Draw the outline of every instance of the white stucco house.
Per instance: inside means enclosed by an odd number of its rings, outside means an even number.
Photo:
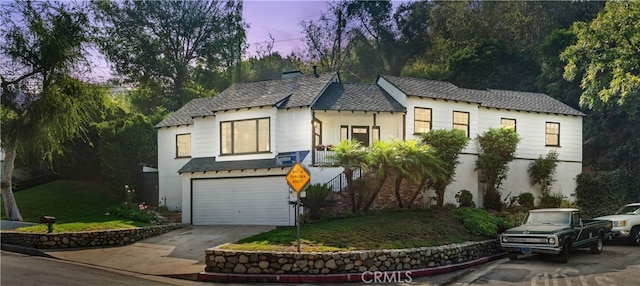
[[[553,191],[572,199],[576,185],[575,178],[582,170],[582,113],[544,94],[498,90],[474,90],[460,88],[450,83],[430,80],[382,75],[372,84],[342,83],[338,73],[303,75],[299,72],[285,73],[283,78],[265,81],[234,84],[215,97],[192,100],[156,126],[158,133],[159,200],[171,209],[182,209],[182,222],[197,225],[217,224],[294,225],[295,214],[289,203],[292,199],[285,177],[292,164],[298,161],[310,168],[312,184],[332,182],[334,186],[340,185],[342,169],[318,167],[331,151],[316,146],[336,144],[343,139],[354,138],[369,146],[375,140],[418,138],[418,134],[434,129],[462,129],[472,139],[461,154],[455,180],[445,194],[445,202],[455,203],[454,193],[463,189],[471,191],[477,204],[482,206],[482,195],[475,166],[478,150],[476,137],[491,128],[514,128],[521,138],[515,160],[510,165],[509,175],[503,186],[505,195],[510,192],[515,196],[522,192],[530,192],[539,197],[539,191],[529,185],[527,167],[533,160],[555,149],[560,156]]]

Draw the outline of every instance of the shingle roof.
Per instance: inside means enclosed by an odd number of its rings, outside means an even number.
[[[399,103],[390,95],[379,86],[375,84],[349,83],[338,83],[334,82],[324,92],[313,105],[312,108],[316,110],[335,110],[358,111],[402,112],[407,109]]]
[[[463,101],[472,102],[479,102],[475,98],[466,94],[462,94],[459,92],[459,88],[451,83],[447,82],[425,79],[412,78],[408,77],[401,77],[386,75],[381,75],[380,77],[385,79],[408,96],[414,96],[431,98]]]
[[[278,105],[279,108],[290,108],[295,107],[310,106],[313,102],[331,82],[338,73],[328,73],[326,74],[321,74],[317,77],[313,76],[304,76],[245,83],[237,83],[233,84],[218,95],[210,98],[195,99],[188,103],[166,119],[159,123],[156,127],[161,127],[192,124],[192,117],[213,115],[215,112],[219,111],[253,107],[274,106]]]
[[[193,158],[182,167],[177,173],[199,172],[222,171],[240,170],[259,169],[280,168],[293,166],[293,162],[288,162],[279,164],[277,158],[281,155],[289,155],[294,153],[298,153],[300,157],[299,161],[303,161],[306,156],[308,155],[309,151],[301,151],[297,152],[280,153],[275,158],[251,160],[229,161],[216,161],[216,157]]]
[[[477,103],[484,107],[526,111],[583,116],[583,113],[543,93],[525,92],[489,89],[487,90],[477,90],[460,88],[450,83],[425,79],[398,77],[385,75],[381,76],[404,93],[410,96],[415,96],[439,99],[454,100]]]

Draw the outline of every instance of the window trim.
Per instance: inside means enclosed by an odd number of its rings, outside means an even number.
[[[554,122],[548,121],[546,122],[545,123],[545,147],[560,147],[560,136],[561,132],[560,127],[560,122]],[[551,133],[549,133],[548,125],[550,124],[554,124],[557,125],[557,134]],[[558,144],[549,144],[548,139],[547,141],[547,136],[549,136],[550,135],[555,135],[557,143]]]
[[[220,156],[239,155],[270,153],[272,146],[271,141],[271,117],[261,117],[259,118],[255,118],[235,120],[221,121],[220,124]],[[235,122],[244,122],[246,121],[254,121],[256,125],[255,144],[255,152],[246,152],[238,153],[234,152],[235,146],[234,138]],[[260,139],[260,134],[259,121],[267,118],[269,128],[268,132],[269,132],[268,140],[269,146],[268,150],[264,151],[259,151]],[[223,145],[224,141],[223,137],[222,126],[226,123],[231,123],[231,140],[230,145],[231,153],[223,153]]]
[[[433,112],[432,108],[422,107],[414,107],[414,115],[413,113],[414,121],[414,135],[418,135],[421,134],[426,133],[432,130],[433,126]],[[416,116],[417,112],[415,112],[419,109],[425,110],[429,110],[429,116],[428,120],[422,120],[417,118]],[[429,131],[425,132],[419,132],[416,130],[416,126],[417,126],[416,122],[428,122],[429,127]]]
[[[470,138],[470,112],[464,111],[453,110],[452,117],[452,127],[453,129],[457,129],[456,126],[466,126],[466,132],[467,138]],[[467,120],[466,124],[462,124],[458,123],[455,122],[455,117],[456,113],[466,114],[467,116]]]
[[[191,133],[181,133],[175,135],[175,149],[176,153],[175,154],[175,158],[191,158],[192,151],[191,148]],[[189,144],[188,148],[189,154],[184,156],[180,156],[178,140],[178,138],[186,135],[188,135],[189,140]]]
[[[504,117],[500,119],[500,124],[501,128],[505,128],[503,122],[503,120],[508,120],[513,121],[513,129],[516,133],[517,131],[517,120],[514,118],[506,118]]]

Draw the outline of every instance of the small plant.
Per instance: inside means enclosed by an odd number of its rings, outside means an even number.
[[[526,192],[525,193],[521,193],[518,197],[518,204],[521,206],[531,209],[534,207],[534,196],[532,193]]]
[[[312,184],[307,187],[305,191],[306,193],[306,197],[300,199],[303,207],[308,211],[308,220],[316,220],[320,219],[321,215],[321,209],[325,208],[331,205],[334,201],[330,198],[332,191],[326,184]]]
[[[549,195],[544,195],[540,197],[540,202],[539,207],[544,208],[556,208],[561,207],[564,197],[562,194],[547,194]]]
[[[473,196],[471,192],[467,190],[460,190],[455,196],[457,203],[458,201],[459,207],[475,207],[475,204],[473,200]]]
[[[128,187],[128,185],[125,185],[125,201],[121,205],[109,207],[107,210],[107,214],[117,216],[123,218],[134,220],[134,221],[147,222],[151,223],[156,221],[156,214],[148,209],[148,207],[144,201],[138,204],[134,203],[135,195],[135,190]]]

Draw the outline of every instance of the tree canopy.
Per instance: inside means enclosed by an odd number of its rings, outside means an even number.
[[[3,38],[0,50],[3,62],[1,78],[2,96],[2,124],[1,143],[6,155],[2,174],[1,185],[3,201],[7,216],[11,220],[22,220],[12,192],[12,178],[17,149],[25,153],[32,153],[42,160],[51,161],[53,154],[61,151],[62,142],[83,135],[90,120],[91,113],[95,111],[104,98],[105,92],[79,80],[73,75],[74,70],[82,67],[82,63],[85,59],[87,43],[89,42],[88,20],[85,7],[54,2],[13,2],[5,12],[14,13],[19,16],[10,20],[2,29]]]
[[[176,110],[191,99],[204,96],[203,92],[198,92],[199,83],[195,81],[194,72],[197,67],[210,69],[215,71],[226,70],[233,76],[231,69],[237,65],[245,47],[245,24],[241,18],[242,2],[213,0],[207,1],[140,1],[126,0],[124,1],[98,1],[94,4],[100,32],[98,43],[102,51],[112,64],[116,72],[130,82],[156,87],[162,93],[163,105],[170,110]]]

